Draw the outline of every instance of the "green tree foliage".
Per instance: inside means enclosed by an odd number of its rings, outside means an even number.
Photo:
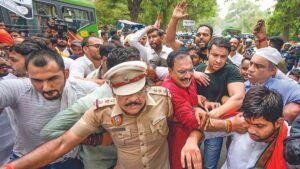
[[[101,24],[108,25],[116,25],[117,20],[121,19],[125,19],[130,20],[130,17],[128,9],[126,0],[119,1],[111,0],[95,0],[96,11],[97,15],[98,22]]]
[[[256,23],[258,19],[266,19],[268,16],[269,11],[260,11],[259,6],[252,2],[248,0],[239,0],[237,1],[232,1],[228,9],[228,14],[225,16],[223,24],[224,24],[223,27],[231,26],[238,27],[243,32],[247,32],[251,33],[253,28]]]
[[[273,15],[269,18],[268,23],[268,34],[273,35],[282,35],[282,36],[284,40],[288,40],[290,36],[291,37],[298,37],[300,33],[300,1],[298,0],[278,0],[274,10]]]
[[[146,25],[154,24],[155,21],[159,12],[161,12],[162,18],[161,28],[165,28],[170,19],[172,12],[179,0],[95,0],[97,11],[98,21],[103,24],[114,24],[119,19],[126,19],[137,22],[142,23]],[[188,10],[189,15],[186,19],[192,19],[198,21],[204,18],[216,15],[217,9],[217,5],[216,0],[208,0],[204,1],[194,0],[188,0],[189,5]],[[137,3],[137,1],[141,1],[140,6],[135,8],[135,11],[132,11],[133,7],[129,7],[134,3]],[[139,16],[135,16],[131,13],[137,12],[138,7],[138,13],[135,13]]]

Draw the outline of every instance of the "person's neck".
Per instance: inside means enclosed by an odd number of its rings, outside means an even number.
[[[236,51],[231,51],[229,55],[232,57],[235,55],[236,55]]]
[[[157,55],[161,55],[160,54],[162,51],[162,46],[159,47],[155,49],[154,50]]]
[[[272,135],[268,138],[264,140],[264,142],[269,143],[273,141],[273,140],[277,138],[278,134],[279,134],[280,128],[279,128],[277,129],[276,129]]]
[[[207,66],[205,70],[205,73],[212,73],[217,72],[212,68],[213,67],[208,64],[210,63],[207,63]]]
[[[102,60],[101,59],[97,60],[99,59],[94,59],[91,57],[86,55],[86,56],[93,64],[96,69],[99,68],[102,62]]]
[[[62,52],[67,48],[65,47],[61,47],[57,46],[58,50],[61,52]]]

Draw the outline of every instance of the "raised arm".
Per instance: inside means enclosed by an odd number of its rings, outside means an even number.
[[[188,15],[186,14],[185,13],[185,12],[187,8],[187,2],[183,1],[182,1],[178,3],[173,12],[171,19],[167,28],[166,35],[166,40],[167,44],[169,44],[171,48],[172,48],[175,50],[179,49],[182,47],[183,43],[179,41],[176,40],[176,27],[178,23],[178,21]]]
[[[266,28],[264,20],[258,20],[256,25],[255,26],[253,30],[253,33],[256,38],[256,39],[258,42],[256,46],[257,49],[267,47],[268,45],[266,32]]]

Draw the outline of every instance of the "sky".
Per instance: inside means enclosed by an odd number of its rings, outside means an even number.
[[[219,12],[219,16],[222,18],[224,18],[226,15],[228,11],[228,9],[230,2],[225,3],[224,1],[226,0],[217,0],[217,4],[218,4],[220,10]],[[276,4],[275,0],[260,0],[256,2],[255,0],[250,0],[253,2],[261,6],[260,8],[261,10],[265,10],[275,5]],[[236,0],[230,0],[233,1],[238,1]]]

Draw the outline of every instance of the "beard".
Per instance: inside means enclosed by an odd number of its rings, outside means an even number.
[[[237,49],[237,47],[235,47],[231,46],[231,51],[236,51]]]
[[[43,97],[48,100],[55,100],[61,97],[61,93],[57,90],[50,90],[52,91],[42,92]]]
[[[58,49],[59,48],[63,48],[67,47],[67,44],[63,44],[59,43],[61,44],[57,44]]]

